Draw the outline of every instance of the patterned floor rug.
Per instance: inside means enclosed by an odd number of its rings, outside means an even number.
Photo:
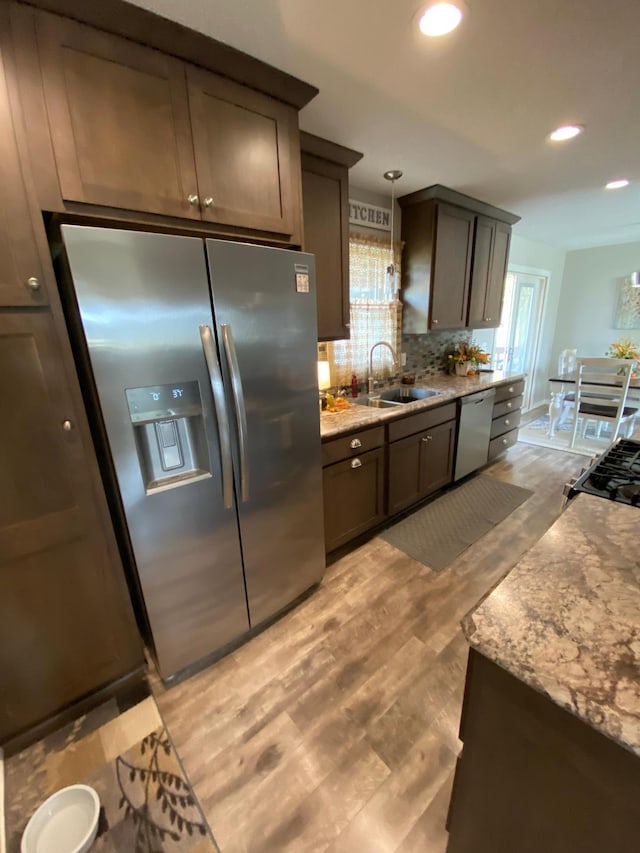
[[[97,853],[214,853],[217,849],[198,803],[163,724],[154,700],[150,697],[131,709],[88,731],[87,718],[82,718],[64,730],[54,733],[5,762],[7,853],[19,853],[21,837],[28,819],[40,803],[56,790],[70,784],[83,783],[95,788],[101,804],[98,835],[91,851]]]
[[[417,510],[385,530],[380,535],[384,540],[435,571],[441,571],[457,556],[505,518],[533,494],[530,490],[486,476],[479,475],[461,484],[424,507]]]

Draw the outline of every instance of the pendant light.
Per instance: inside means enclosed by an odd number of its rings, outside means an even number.
[[[387,268],[387,272],[392,278],[395,274],[395,265],[394,260],[395,256],[394,249],[394,230],[395,208],[395,194],[394,189],[395,181],[402,177],[403,172],[399,170],[388,170],[382,176],[387,180],[391,182],[391,226],[390,239],[391,261]]]

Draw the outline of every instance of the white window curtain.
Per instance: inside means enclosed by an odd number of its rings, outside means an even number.
[[[401,243],[394,244],[394,272],[389,272],[392,252],[389,241],[368,235],[351,234],[349,244],[350,304],[350,340],[337,341],[327,345],[328,358],[331,365],[331,380],[333,386],[350,385],[353,372],[361,384],[367,380],[369,368],[368,362],[370,347],[378,341],[388,341],[400,357],[399,346],[401,335],[401,304],[398,297],[400,274]],[[387,349],[380,347],[374,354],[373,368],[377,378],[386,378],[394,373],[391,356]]]

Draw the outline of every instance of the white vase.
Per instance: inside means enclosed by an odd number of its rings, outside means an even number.
[[[468,360],[464,362],[456,362],[455,369],[456,367],[456,376],[467,377],[471,364]]]

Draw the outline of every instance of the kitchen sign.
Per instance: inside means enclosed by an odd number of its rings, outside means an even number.
[[[384,208],[374,205],[349,199],[349,223],[353,225],[377,229],[387,231],[391,231],[391,209]]]

